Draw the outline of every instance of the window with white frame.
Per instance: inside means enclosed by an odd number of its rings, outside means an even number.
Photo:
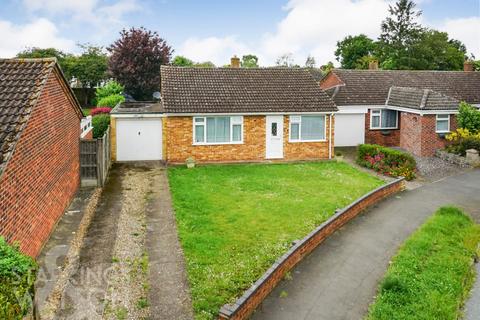
[[[194,117],[194,144],[218,144],[239,143],[243,142],[243,116],[213,116],[211,117]]]
[[[290,116],[290,141],[298,142],[305,141],[325,141],[325,115],[306,115],[304,116]]]
[[[396,129],[398,126],[398,113],[396,110],[382,109],[371,109],[370,129]]]
[[[445,133],[450,132],[450,115],[448,114],[437,114],[436,117],[436,133]]]

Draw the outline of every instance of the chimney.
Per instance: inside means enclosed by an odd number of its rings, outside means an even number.
[[[378,60],[371,60],[369,63],[368,69],[371,70],[378,70],[379,67]]]
[[[240,60],[235,54],[231,59],[231,63],[230,67],[233,68],[240,68]]]
[[[470,72],[474,71],[474,62],[470,60],[466,60],[464,63],[464,71],[466,72]]]

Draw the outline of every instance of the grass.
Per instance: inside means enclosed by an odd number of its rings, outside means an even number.
[[[480,238],[480,226],[474,223],[471,218],[455,207],[442,207],[430,219],[405,242],[392,262],[380,286],[378,295],[375,302],[369,308],[368,320],[386,319],[390,320],[403,319],[460,319],[462,313],[461,308],[471,289],[475,276],[472,264]]]
[[[169,168],[169,177],[180,238],[186,258],[188,275],[191,288],[196,319],[213,319],[222,305],[233,301],[266,271],[276,259],[289,249],[293,240],[302,238],[333,214],[337,208],[343,207],[362,195],[383,184],[381,180],[344,163],[326,162],[312,162],[303,164],[231,165],[201,166],[194,169],[179,167]]]

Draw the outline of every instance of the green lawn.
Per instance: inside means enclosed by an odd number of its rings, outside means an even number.
[[[387,320],[406,319],[461,319],[461,308],[472,286],[475,275],[472,265],[472,261],[480,239],[480,227],[458,209],[450,207],[443,207],[406,241],[391,264],[384,279],[379,288],[379,294],[375,302],[370,306],[368,320],[383,319]]]
[[[187,262],[187,270],[191,287],[195,312],[198,319],[213,319],[222,305],[233,301],[237,297],[265,272],[277,258],[287,251],[293,240],[302,238],[333,214],[335,209],[343,207],[362,195],[381,185],[382,181],[375,177],[360,171],[344,163],[326,162],[311,162],[299,164],[281,164],[223,165],[201,166],[191,170],[181,167],[169,168],[169,177],[180,236]]]

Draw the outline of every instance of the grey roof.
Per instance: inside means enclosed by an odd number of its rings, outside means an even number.
[[[164,113],[164,109],[162,103],[157,102],[153,101],[143,101],[141,102],[136,101],[132,102],[124,102],[116,106],[111,112],[111,114],[128,114],[145,113],[156,114],[160,113]]]
[[[409,108],[419,110],[457,110],[459,105],[459,101],[453,98],[429,89],[422,89],[407,87],[391,87],[386,103],[387,106]]]
[[[357,70],[333,69],[331,72],[338,77],[341,83],[337,90],[333,88],[327,91],[333,98],[337,105],[383,105],[387,99],[389,88],[393,86],[406,87],[410,87],[433,90],[437,92],[451,97],[460,101],[476,104],[480,104],[480,72],[446,71],[417,71],[383,70]]]
[[[52,71],[58,68],[59,74],[63,76],[54,58],[45,58],[41,59],[0,59],[0,176],[15,148],[17,142],[41,93],[43,87]],[[75,98],[73,97],[77,104],[79,117],[81,117],[81,110]]]
[[[161,66],[161,77],[162,102],[167,113],[257,113],[280,112],[328,112],[337,111],[335,104],[327,94],[321,89],[308,71],[303,69],[285,68],[193,68]]]

